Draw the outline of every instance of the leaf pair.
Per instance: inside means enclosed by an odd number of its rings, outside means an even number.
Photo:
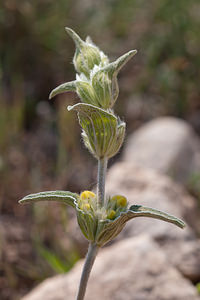
[[[119,234],[124,227],[127,221],[137,217],[147,217],[162,220],[173,224],[181,228],[185,228],[185,223],[181,220],[171,215],[158,210],[143,206],[139,205],[133,205],[128,209],[120,214],[117,218],[113,220],[107,219],[101,220],[82,210],[78,207],[77,202],[79,195],[74,193],[62,191],[49,191],[28,195],[18,202],[22,204],[26,203],[42,201],[54,201],[59,202],[70,205],[76,209],[77,217],[79,225],[83,233],[87,239],[95,243],[101,247],[114,238]]]

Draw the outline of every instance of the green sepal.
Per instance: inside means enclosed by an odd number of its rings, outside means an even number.
[[[126,223],[127,222],[122,219],[122,214],[121,216],[114,220],[110,220],[108,219],[104,220],[100,220],[98,223],[98,225],[95,238],[95,242],[98,246],[102,247],[103,246],[107,243],[115,238],[123,229]]]
[[[86,146],[90,151],[97,159],[100,158],[105,157],[109,158],[115,155],[119,149],[122,143],[124,138],[125,128],[125,122],[120,122],[118,118],[113,114],[106,111],[102,109],[89,104],[79,103],[75,105],[68,107],[68,110],[77,110],[80,124],[83,129],[83,138]]]
[[[91,213],[86,213],[82,210],[76,207],[77,216],[77,220],[80,228],[85,237],[90,241],[94,242],[95,238],[95,236],[97,225],[97,219],[93,218],[95,217],[90,214]]]
[[[94,105],[95,106],[99,106],[98,101],[96,99],[96,94],[93,87],[91,85],[89,81],[78,81],[77,79],[76,87],[77,85],[77,90],[76,90],[78,95],[82,101],[82,102]]]
[[[75,92],[76,90],[76,81],[72,81],[70,82],[64,83],[60,85],[51,91],[50,96],[49,94],[49,99],[50,99],[59,94],[66,92]]]
[[[97,99],[97,106],[98,106],[104,109],[108,109],[112,107],[118,95],[119,94],[115,92],[117,91],[118,93],[118,88],[117,81],[112,81],[112,77],[111,79],[108,73],[109,72],[104,71],[104,69],[101,69],[95,73],[92,77],[92,86],[95,92],[95,96]],[[114,90],[114,94],[113,96],[113,92]]]
[[[33,203],[43,201],[51,201],[58,202],[62,203],[67,204],[75,208],[76,206],[76,202],[79,196],[78,194],[66,191],[45,191],[47,192],[42,192],[38,193],[30,194],[26,196],[19,201],[20,204]]]

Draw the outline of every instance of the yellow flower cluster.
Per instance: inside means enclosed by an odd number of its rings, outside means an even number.
[[[114,219],[118,216],[119,216],[120,212],[125,211],[127,207],[127,200],[124,196],[120,195],[116,195],[108,199],[106,207],[98,208],[97,205],[97,199],[96,194],[90,191],[83,191],[80,195],[80,197],[78,201],[78,206],[81,210],[85,212],[93,215],[102,220],[107,219],[113,220]]]
[[[107,218],[112,220],[116,218],[121,212],[126,211],[127,205],[128,204],[127,201],[126,197],[125,197],[121,195],[116,195],[114,196],[108,200],[107,206],[107,210],[108,214],[107,213]]]
[[[94,193],[90,191],[84,191],[80,194],[80,198],[78,202],[78,205],[80,209],[86,212],[93,212],[96,208],[97,204],[96,197],[95,193]]]

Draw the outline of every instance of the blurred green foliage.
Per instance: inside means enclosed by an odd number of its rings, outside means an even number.
[[[53,252],[46,248],[47,247],[39,246],[38,249],[39,254],[44,258],[55,272],[59,274],[60,273],[65,273],[71,269],[71,268],[74,264],[79,258],[79,255],[74,252],[72,252],[70,253],[70,257],[68,256],[63,259],[63,260],[57,255]]]
[[[197,288],[198,294],[200,294],[200,284],[199,282],[196,286]]]
[[[60,235],[68,226],[67,222],[62,223],[62,230],[58,226],[63,209],[51,207],[36,209],[18,207],[17,200],[27,193],[50,189],[67,189],[80,192],[83,188],[91,188],[95,183],[94,162],[80,144],[80,130],[74,116],[65,110],[66,104],[72,104],[78,99],[72,94],[63,94],[56,102],[47,100],[50,91],[61,83],[74,79],[74,71],[71,63],[74,51],[74,44],[64,31],[65,26],[71,27],[84,38],[89,33],[102,50],[113,59],[131,49],[138,49],[138,54],[120,73],[120,92],[117,108],[128,121],[128,133],[142,123],[156,116],[169,114],[189,120],[198,132],[200,132],[200,87],[199,83],[200,73],[200,38],[199,34],[200,22],[200,0],[182,1],[166,0],[104,0],[100,1],[84,0],[2,0],[0,4],[0,183],[0,214],[17,219],[22,224],[26,219],[33,220],[26,229],[30,232],[30,243],[37,254],[27,261],[29,267],[26,268],[27,288],[31,287],[39,278],[43,278],[53,271],[68,270],[75,260],[72,255],[71,262],[67,262],[64,251],[70,255],[74,252],[73,247],[66,250],[60,242]],[[26,288],[21,288],[19,284],[10,284],[2,296],[2,300],[17,298],[16,290],[22,294],[26,292]],[[47,259],[41,274],[36,268],[31,275],[31,265],[41,260],[41,255]],[[24,279],[18,266],[12,270],[21,283]],[[1,276],[9,276],[6,268],[0,264],[0,288],[1,286]],[[35,240],[39,240],[42,250],[38,252]],[[46,266],[51,263],[51,270]]]
[[[196,173],[192,174],[187,185],[188,189],[199,201],[199,206],[200,204],[200,173]]]

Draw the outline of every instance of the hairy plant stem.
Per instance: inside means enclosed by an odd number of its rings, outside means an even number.
[[[79,288],[76,300],[83,300],[85,295],[87,285],[90,273],[96,257],[99,248],[96,244],[90,243],[89,246],[88,251],[83,269],[80,281]],[[105,181],[107,166],[108,159],[106,158],[102,158],[98,160],[98,164],[97,185],[97,192],[98,206],[101,207],[104,205],[105,189]]]
[[[108,160],[107,158],[100,158],[98,161],[98,167],[97,184],[97,192],[98,206],[101,207],[104,205],[105,189],[105,180],[107,168],[107,164]]]
[[[97,245],[95,244],[90,243],[89,246],[88,251],[83,269],[80,281],[79,288],[76,300],[83,300],[85,295],[87,285],[90,273],[96,257],[97,255],[98,249],[99,249]]]

